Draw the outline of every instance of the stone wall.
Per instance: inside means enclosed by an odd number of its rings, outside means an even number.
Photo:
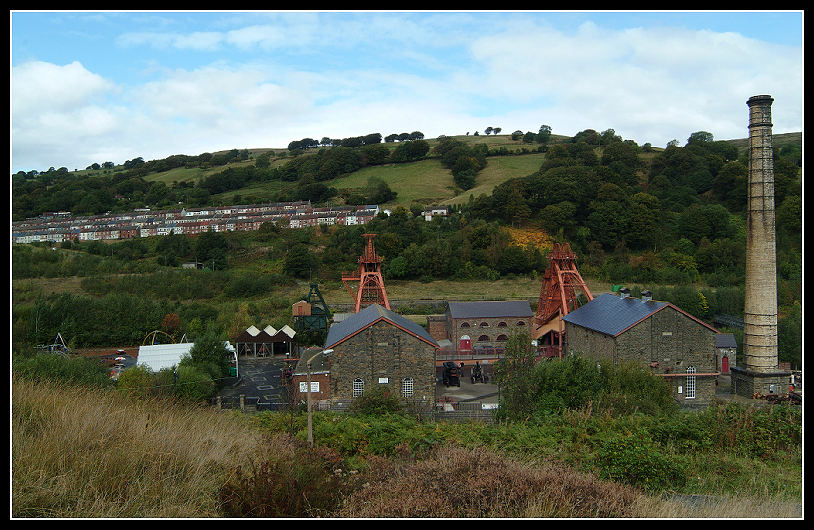
[[[789,391],[791,376],[790,372],[784,371],[778,369],[772,372],[757,372],[739,367],[731,367],[731,381],[732,393],[744,397],[751,398],[757,395],[768,395],[773,394],[778,395],[787,394]]]
[[[334,347],[331,359],[331,401],[349,401],[353,399],[354,380],[362,380],[365,390],[385,385],[394,396],[403,397],[402,386],[405,378],[411,378],[413,389],[412,399],[427,403],[430,408],[435,406],[435,347],[383,320],[365,329]]]
[[[697,373],[716,373],[715,354],[715,332],[672,307],[668,306],[617,336],[617,360],[629,360],[648,363],[657,362],[656,373],[667,373],[686,372],[687,367],[694,366]]]
[[[473,348],[480,346],[504,346],[509,337],[515,332],[523,330],[529,331],[533,318],[533,314],[526,317],[502,317],[480,318],[459,318],[453,319],[447,311],[447,332],[450,340],[457,347],[462,336],[467,334],[471,339]],[[486,337],[486,340],[478,340],[482,337]]]

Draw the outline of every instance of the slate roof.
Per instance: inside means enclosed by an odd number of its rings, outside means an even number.
[[[632,326],[669,306],[717,333],[715,329],[705,323],[681,310],[668,302],[658,301],[644,301],[640,298],[632,297],[623,298],[618,295],[610,294],[602,294],[583,306],[563,317],[563,320],[582,327],[615,337]]]
[[[530,305],[528,301],[480,301],[478,302],[448,302],[450,313],[452,318],[489,318],[512,317],[524,317],[529,318],[533,316]]]
[[[719,333],[716,337],[716,348],[737,348],[737,343],[733,334],[727,333]]]
[[[333,324],[329,330],[325,345],[326,349],[332,348],[341,342],[381,320],[387,321],[433,346],[439,348],[438,344],[422,326],[377,304],[373,304],[363,309],[341,322]]]

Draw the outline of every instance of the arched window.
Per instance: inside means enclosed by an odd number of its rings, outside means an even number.
[[[499,342],[504,342],[508,340],[508,339],[507,335],[503,334],[502,334],[498,336],[496,340]]]
[[[518,321],[517,324],[517,326],[525,326],[525,322],[523,321]]]
[[[464,322],[461,324],[461,328],[469,328],[470,326],[470,324],[468,322]]]
[[[482,335],[478,338],[478,342],[487,342],[490,340],[488,335]]]
[[[685,399],[694,399],[696,396],[696,377],[695,375],[696,371],[695,367],[691,366],[687,368]]]
[[[353,397],[358,397],[362,395],[364,390],[364,382],[361,378],[356,378],[353,382]]]
[[[480,327],[489,327],[489,326],[488,322],[484,322],[486,321],[480,323]]]
[[[507,323],[504,321],[502,321],[498,323],[498,327],[507,327]]]
[[[411,377],[407,377],[402,380],[402,397],[411,397],[414,392],[414,381]]]

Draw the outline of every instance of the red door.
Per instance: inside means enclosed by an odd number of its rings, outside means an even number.
[[[722,373],[729,373],[728,359],[727,355],[722,358]]]
[[[460,350],[471,350],[471,340],[469,336],[465,335],[460,338],[459,347]]]

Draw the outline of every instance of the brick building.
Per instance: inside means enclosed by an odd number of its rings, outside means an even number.
[[[307,362],[311,360],[310,374],[312,406],[318,409],[327,408],[330,404],[330,373],[331,361],[330,357],[321,354],[325,349],[312,347],[303,351],[293,372],[292,381],[294,393],[295,391],[294,403],[307,403],[308,382],[309,378]]]
[[[482,302],[447,302],[446,316],[447,337],[458,351],[464,351],[476,349],[480,347],[503,347],[513,332],[520,328],[527,328],[531,323],[534,315],[528,301],[484,301]]]
[[[620,295],[604,294],[565,316],[565,352],[577,353],[616,365],[621,361],[633,361],[649,368],[652,374],[664,377],[671,385],[674,398],[684,405],[709,403],[715,396],[715,386],[719,373],[716,364],[716,342],[717,330],[667,302],[650,300],[646,290],[641,298],[634,298],[624,293]]]
[[[367,307],[345,320],[330,326],[325,345],[325,350],[333,350],[330,356],[330,397],[333,402],[348,402],[370,388],[385,386],[395,395],[429,409],[435,406],[435,360],[438,344],[423,327],[375,303]]]

